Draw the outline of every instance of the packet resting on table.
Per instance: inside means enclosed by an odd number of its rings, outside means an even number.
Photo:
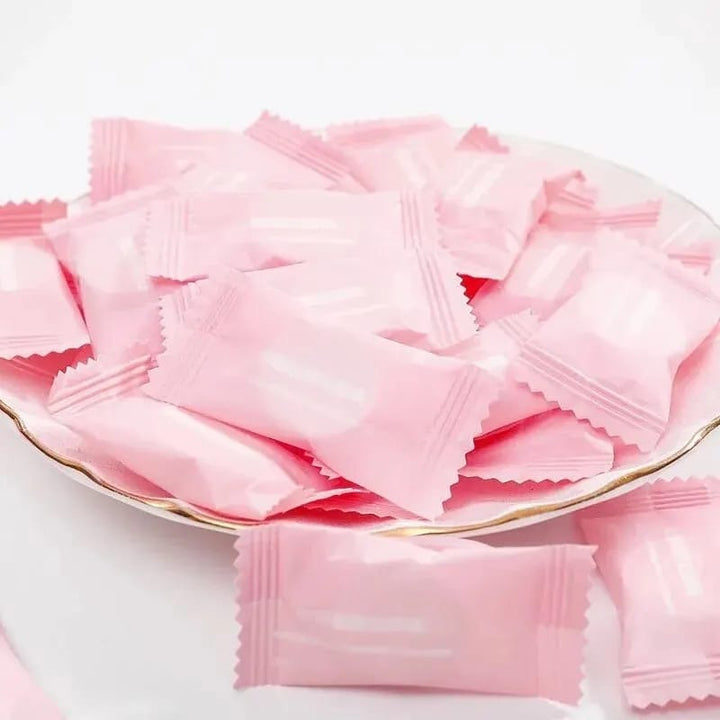
[[[713,478],[657,481],[620,498],[596,505],[580,514],[579,523],[588,542],[597,546],[596,557],[600,571],[620,614],[622,629],[622,676],[627,700],[635,707],[662,706],[668,703],[720,696],[720,676],[717,669],[720,652],[720,566],[717,561],[720,542],[718,519],[720,512],[720,480]]]
[[[571,703],[578,703],[593,548],[573,545],[512,548],[495,548],[472,541],[441,537],[405,539],[288,523],[279,523],[242,532],[236,543],[240,639],[236,683],[241,687],[260,685],[366,685],[413,686],[544,697]]]

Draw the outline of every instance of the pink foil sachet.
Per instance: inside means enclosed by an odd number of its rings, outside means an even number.
[[[493,150],[479,150],[461,142],[435,187],[440,197],[439,207],[443,244],[456,256],[460,273],[480,278],[501,279],[505,277],[523,248],[528,236],[545,211],[548,201],[548,191],[561,187],[562,183],[552,183],[553,179],[561,175],[568,182],[572,175],[563,172],[561,167],[543,157]]]
[[[3,631],[0,626],[0,718],[11,720],[62,720],[62,716],[59,710],[46,694],[40,689],[13,652]]]
[[[434,201],[430,195],[421,193],[377,193],[364,195],[306,190],[256,193],[195,193],[156,203],[150,207],[143,235],[147,272],[153,276],[183,281],[204,277],[218,263],[248,271],[369,252],[374,253],[419,247],[433,249],[439,248],[439,232]]]
[[[599,568],[619,612],[622,626],[622,676],[626,696],[631,705],[641,708],[720,696],[720,674],[717,667],[720,654],[720,566],[717,561],[720,542],[718,519],[720,512],[720,480],[713,478],[656,482],[582,512],[579,521],[586,539],[598,547],[596,555]]]
[[[41,234],[43,225],[66,216],[67,210],[67,204],[59,200],[46,201],[40,200],[35,202],[9,203],[0,206],[0,238],[33,237]]]
[[[508,482],[577,480],[605,472],[612,468],[614,456],[613,444],[606,434],[593,428],[586,422],[577,420],[572,414],[559,410],[554,410],[534,416],[507,429],[476,440],[475,449],[468,454],[465,467],[459,471],[462,476],[496,480]]]
[[[418,250],[386,252],[380,265],[375,255],[369,252],[255,272],[252,277],[289,295],[301,306],[319,317],[351,329],[369,332],[410,345],[431,350],[439,350],[453,346],[473,336],[476,330],[476,325],[451,257],[442,251],[428,252]]]
[[[13,238],[0,238],[0,347],[0,358],[10,359],[16,356],[46,355],[53,352],[60,353],[69,349],[80,348],[89,342],[87,330],[64,276],[61,267],[46,240],[41,237],[29,237]]]
[[[236,271],[227,270],[207,282],[184,321],[169,338],[145,389],[150,395],[306,450],[344,477],[423,517],[440,515],[443,504],[493,398],[499,390],[496,379],[469,363],[432,354],[367,334],[361,334],[328,324],[300,311],[290,298]]]
[[[542,221],[544,225],[557,230],[572,231],[579,232],[602,228],[621,230],[630,230],[638,228],[652,228],[656,226],[661,212],[661,203],[656,200],[650,200],[645,202],[619,207],[598,208],[594,207],[574,209],[551,209],[543,215]]]
[[[540,226],[531,235],[524,251],[517,260],[504,280],[487,282],[473,295],[471,303],[475,315],[483,325],[503,317],[530,309],[543,320],[579,289],[595,244],[594,234],[586,233],[562,233]]]
[[[527,386],[514,380],[509,371],[527,340],[538,327],[538,322],[532,313],[526,312],[502,318],[483,327],[470,339],[444,351],[447,355],[468,361],[495,377],[501,388],[498,397],[491,403],[487,416],[482,422],[482,435],[487,434],[556,407],[555,403],[548,401],[539,393],[532,392]]]
[[[93,202],[103,201],[117,195],[165,180],[198,166],[211,165],[210,179],[218,168],[232,171],[236,185],[249,188],[280,187],[329,188],[337,185],[356,188],[347,159],[335,148],[318,137],[268,113],[264,113],[244,131],[188,129],[123,118],[102,118],[94,121],[92,131],[91,166],[91,198]]]
[[[328,140],[353,160],[354,173],[363,186],[373,191],[392,190],[420,190],[435,185],[455,145],[456,132],[441,118],[434,116],[411,118],[362,121],[345,125],[331,125],[327,131]]]
[[[64,424],[84,436],[132,470],[178,498],[229,516],[258,520],[314,499],[314,490],[332,487],[311,464],[272,440],[241,430],[158,401],[143,394],[140,389],[147,381],[152,360],[145,355],[123,364],[115,365],[92,360],[59,374],[51,390],[48,406],[51,413]]]
[[[678,367],[714,328],[720,316],[720,300],[703,277],[654,252],[618,235],[604,237],[593,254],[588,272],[579,290],[548,318],[524,345],[513,371],[517,379],[594,425],[645,451],[653,448],[668,423],[673,382]]]
[[[257,528],[242,534],[236,543],[240,638],[236,685],[378,685],[427,687],[518,695],[538,695],[569,703],[578,703],[592,555],[592,548],[574,545],[513,548],[494,548],[474,542],[442,537],[412,540],[377,536],[350,531],[285,523]]]

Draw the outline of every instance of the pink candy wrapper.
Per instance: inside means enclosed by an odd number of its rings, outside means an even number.
[[[237,557],[240,636],[237,671],[237,687],[273,684],[290,685],[378,685],[426,687],[545,697],[574,704],[579,700],[587,595],[593,562],[591,548],[580,546],[497,548],[452,538],[403,539],[284,523],[253,529],[237,538]]]
[[[606,208],[552,209],[545,213],[542,218],[542,223],[548,227],[557,230],[581,232],[602,228],[607,228],[619,230],[627,230],[635,228],[652,228],[656,226],[661,212],[661,203],[655,199],[647,202],[620,207]]]
[[[456,134],[441,117],[425,117],[367,121],[328,127],[327,132],[328,140],[352,159],[355,174],[363,186],[373,191],[390,190],[424,189],[437,183],[442,168],[453,150]]]
[[[178,498],[228,516],[257,520],[302,504],[315,498],[314,491],[330,489],[334,484],[322,477],[316,468],[276,442],[223,424],[147,397],[139,391],[147,381],[152,361],[145,355],[123,365],[110,365],[93,360],[62,373],[56,378],[48,402],[49,410],[59,421],[92,441],[100,448],[132,470]]]
[[[62,720],[62,715],[54,704],[36,684],[14,654],[0,627],[0,717],[4,720]]]
[[[590,255],[595,246],[594,236],[589,233],[562,233],[540,226],[532,233],[524,250],[504,280],[486,282],[473,297],[471,303],[475,315],[483,325],[508,315],[530,309],[541,318],[546,318],[579,288],[588,265]]]
[[[208,281],[182,323],[170,336],[145,389],[152,396],[306,450],[347,479],[425,518],[441,514],[442,501],[446,498],[490,404],[499,390],[495,378],[468,363],[437,356],[377,337],[348,331],[305,315],[289,297],[229,269]]]
[[[657,226],[649,230],[632,231],[633,236],[645,244],[658,250],[669,257],[706,274],[713,262],[720,254],[720,229],[712,220],[688,204],[676,205],[666,202],[663,206]]]
[[[532,157],[492,151],[485,152],[459,149],[453,156],[436,188],[441,196],[440,209],[443,244],[456,256],[460,273],[480,278],[502,279],[506,276],[522,249],[530,232],[546,209],[548,198],[547,187],[557,188],[550,181],[560,174],[560,170],[541,157]]]
[[[546,183],[546,191],[550,185],[548,213],[552,213],[556,211],[566,212],[571,208],[576,209],[589,210],[593,209],[597,201],[598,189],[589,184],[585,178],[577,173],[573,173],[570,177],[563,177],[555,181],[555,188],[552,183]]]
[[[430,350],[438,350],[452,346],[473,336],[476,330],[476,324],[450,256],[440,251],[430,253],[420,250],[385,252],[381,258],[371,253],[300,264],[255,272],[252,277],[287,294],[313,314],[350,329],[373,333],[389,339]]]
[[[21,238],[0,238],[0,346],[0,358],[27,357],[35,354],[40,355],[81,347],[90,341],[82,318],[66,282],[59,264],[51,249],[43,238]]]
[[[484,327],[469,340],[447,350],[443,354],[468,361],[495,377],[501,388],[497,399],[491,403],[487,416],[482,422],[482,433],[487,434],[556,407],[554,403],[547,401],[541,394],[532,392],[524,385],[514,380],[508,372],[510,367],[519,354],[524,343],[537,328],[537,320],[529,311],[513,316],[509,316]]]
[[[279,187],[329,188],[337,185],[358,186],[350,177],[350,166],[342,154],[318,137],[267,113],[263,115],[243,132],[223,130],[201,130],[187,129],[122,118],[106,118],[93,121],[91,160],[91,200],[95,202],[168,179],[199,164],[225,165],[234,169],[237,183],[239,174],[246,188]]]
[[[143,237],[148,272],[152,275],[177,280],[188,280],[203,277],[218,263],[228,264],[242,270],[254,270],[365,252],[381,253],[406,248],[437,248],[439,244],[438,228],[434,203],[430,195],[411,193],[382,193],[363,195],[308,190],[256,193],[208,193],[185,196],[151,205]]]
[[[502,143],[498,137],[490,133],[487,128],[478,125],[474,125],[462,136],[456,147],[457,150],[466,151],[492,152],[499,153],[509,153],[509,148]]]
[[[507,482],[579,480],[612,469],[614,456],[613,444],[606,434],[593,428],[586,422],[577,420],[572,414],[557,410],[546,412],[521,422],[506,430],[497,432],[476,441],[475,449],[467,455],[466,466],[459,471],[462,476],[496,480]]]
[[[679,365],[711,331],[720,318],[720,301],[701,276],[619,235],[604,237],[591,259],[591,266],[579,291],[558,309],[525,344],[513,370],[516,378],[583,419],[630,444],[636,444],[642,450],[651,450],[668,422],[673,381]]]
[[[42,200],[36,202],[10,203],[0,206],[0,238],[34,237],[40,235],[44,224],[65,217],[67,210],[67,204],[59,200],[46,201]]]
[[[158,293],[144,267],[138,228],[140,221],[135,213],[127,213],[69,233],[71,239],[73,269],[76,275],[79,296],[96,355],[117,360],[127,359],[143,352],[157,353],[161,348],[160,328],[157,304]]]
[[[709,696],[720,697],[720,673],[717,666],[720,653],[720,565],[717,561],[720,539],[717,528],[720,511],[720,480],[713,478],[657,482],[617,499],[596,505],[580,514],[580,524],[588,541],[599,546],[596,555],[599,568],[621,616],[622,628],[622,675],[626,696],[631,705],[641,708],[692,699],[703,700]]]

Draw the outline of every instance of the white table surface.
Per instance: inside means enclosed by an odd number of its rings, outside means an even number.
[[[81,195],[87,183],[86,147],[88,119],[98,114],[122,114],[192,124],[244,125],[266,106],[310,127],[360,117],[441,112],[455,125],[482,122],[494,128],[572,145],[633,167],[669,185],[720,218],[720,44],[720,4],[713,0],[622,0],[599,3],[446,0],[442,3],[368,0],[345,4],[328,0],[239,2],[5,0],[0,27],[0,200]],[[155,519],[71,482],[2,424],[0,430],[0,618],[27,665],[70,720],[229,720],[237,718],[357,718],[430,720],[438,717],[596,720],[632,717],[621,699],[617,661],[619,634],[615,613],[599,581],[592,592],[585,700],[573,710],[546,702],[437,693],[265,688],[241,693],[231,690],[235,641],[231,538]],[[496,543],[557,542],[574,538],[572,520],[562,520],[491,538]],[[720,437],[715,437],[684,465],[684,472],[711,473],[720,458]],[[695,709],[685,707],[663,716],[686,719],[719,717],[720,705]]]

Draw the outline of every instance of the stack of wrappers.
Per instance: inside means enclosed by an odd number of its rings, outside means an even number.
[[[193,130],[124,119],[99,119],[92,124],[90,194],[78,202],[43,201],[0,207],[0,369],[44,408],[60,446],[70,437],[110,484],[180,500],[220,518],[258,523],[237,541],[241,623],[238,684],[407,685],[543,696],[573,703],[579,699],[587,588],[594,561],[587,545],[499,549],[446,537],[405,540],[360,533],[364,516],[426,523],[488,487],[511,496],[518,485],[572,484],[612,470],[630,458],[649,457],[676,417],[695,402],[697,373],[720,367],[718,351],[720,231],[708,220],[653,198],[625,203],[559,154],[508,145],[479,125],[461,134],[437,117],[362,122],[328,128],[322,137],[266,113],[244,131]],[[720,581],[707,554],[720,540],[706,516],[718,502],[714,483],[691,482],[643,489],[582,516],[582,525],[624,618],[623,674],[629,700],[638,707],[719,693],[720,624],[709,608]]]

